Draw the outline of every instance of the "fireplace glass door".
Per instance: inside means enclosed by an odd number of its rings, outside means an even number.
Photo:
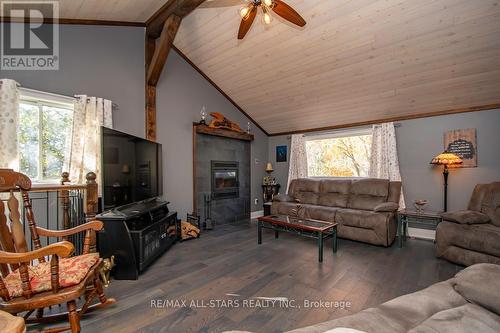
[[[215,199],[231,198],[235,198],[239,197],[238,162],[234,162],[212,161],[211,165],[212,169],[212,197]]]

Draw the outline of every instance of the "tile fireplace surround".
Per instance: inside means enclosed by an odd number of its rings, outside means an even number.
[[[206,195],[210,195],[212,199],[211,208],[212,206],[211,217],[215,224],[224,224],[246,219],[250,219],[250,153],[251,145],[249,141],[240,140],[226,137],[197,133],[195,140],[195,150],[194,148],[195,159],[194,200],[196,200],[196,212],[200,217],[203,222],[205,219],[205,213],[204,204]],[[222,162],[227,162],[228,165],[237,165],[237,182],[239,186],[237,197],[222,198],[224,197],[213,198],[213,177],[212,173],[213,165]]]

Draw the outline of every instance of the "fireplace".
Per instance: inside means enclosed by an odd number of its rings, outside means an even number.
[[[231,161],[211,161],[211,169],[212,181],[211,185],[212,199],[220,199],[239,198],[239,163]]]

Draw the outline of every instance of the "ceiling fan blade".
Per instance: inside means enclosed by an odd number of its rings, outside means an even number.
[[[238,33],[238,39],[243,39],[247,33],[251,26],[256,16],[257,11],[257,7],[253,5],[253,7],[248,15],[248,17],[246,20],[244,19],[241,21]]]
[[[272,10],[277,14],[286,20],[301,27],[302,27],[306,25],[306,21],[291,7],[282,1],[280,0],[273,0],[274,4],[275,4]]]
[[[245,3],[241,0],[206,0],[197,8],[213,8],[228,7],[232,6],[241,5]]]

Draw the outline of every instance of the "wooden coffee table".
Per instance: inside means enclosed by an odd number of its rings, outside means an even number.
[[[318,244],[319,262],[323,262],[323,244],[325,239],[332,238],[333,248],[334,254],[337,250],[337,223],[322,221],[318,220],[297,218],[284,215],[270,215],[258,218],[258,244],[262,244],[262,229],[265,228],[275,230],[275,238],[279,238],[279,232],[282,231],[307,237],[317,239]]]

